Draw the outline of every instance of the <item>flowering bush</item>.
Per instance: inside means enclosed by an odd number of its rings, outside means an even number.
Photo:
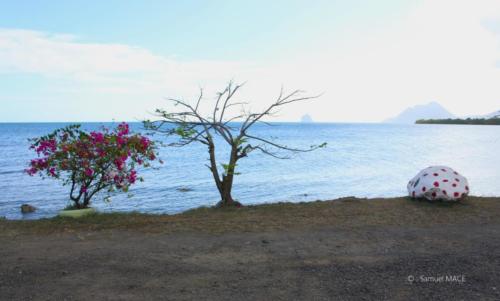
[[[150,162],[156,159],[156,148],[153,142],[146,137],[138,134],[132,134],[129,129],[129,124],[122,123],[113,130],[104,128],[99,131],[86,132],[80,129],[80,125],[73,125],[57,130],[49,135],[33,139],[31,147],[39,156],[35,159],[31,160],[30,167],[26,170],[29,175],[39,174],[43,177],[61,179],[64,185],[70,185],[70,197],[76,208],[86,208],[95,194],[102,190],[127,192],[130,186],[138,180],[143,181],[137,176],[136,166],[150,167]]]

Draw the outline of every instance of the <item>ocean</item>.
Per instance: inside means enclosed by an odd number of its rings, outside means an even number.
[[[368,197],[393,197],[406,195],[406,183],[422,169],[431,165],[448,165],[468,178],[472,196],[500,196],[500,126],[444,125],[349,124],[331,123],[275,123],[270,126],[262,124],[253,127],[252,133],[292,147],[305,147],[326,142],[328,147],[311,152],[297,154],[286,160],[276,159],[256,152],[240,160],[233,190],[233,197],[244,204],[258,204],[284,201],[297,202],[332,199],[345,196]],[[103,212],[124,212],[135,211],[151,213],[176,213],[200,206],[211,206],[219,201],[218,194],[206,164],[209,155],[203,145],[193,144],[183,148],[160,148],[160,157],[165,163],[152,169],[138,171],[145,181],[134,186],[130,191],[131,195],[124,194],[113,196],[110,202],[103,202],[103,194],[94,198],[92,206]],[[29,147],[28,139],[46,134],[68,124],[62,123],[0,123],[0,215],[10,219],[34,219],[50,217],[69,204],[68,189],[56,180],[30,176],[23,172],[35,154]],[[24,202],[33,205],[39,209],[34,213],[22,215],[19,208]],[[118,124],[84,123],[83,128],[90,130],[105,126],[110,127]],[[218,153],[220,163],[225,163],[227,155],[223,146]],[[139,123],[131,123],[133,131],[141,131],[143,126]],[[166,141],[163,137],[154,135],[153,139]]]

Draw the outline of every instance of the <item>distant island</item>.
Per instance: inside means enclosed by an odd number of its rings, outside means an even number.
[[[446,119],[420,119],[415,122],[417,124],[452,124],[475,125],[500,125],[500,118],[496,117],[498,118],[477,118],[457,119],[459,118],[453,119],[450,118]]]
[[[314,122],[312,118],[309,114],[306,114],[301,117],[301,122],[304,123],[310,123]]]

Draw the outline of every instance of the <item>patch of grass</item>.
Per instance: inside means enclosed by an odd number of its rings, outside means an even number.
[[[431,203],[424,201],[417,201],[402,197],[371,199],[345,198],[336,200],[301,203],[279,203],[247,206],[239,208],[215,208],[203,207],[190,210],[180,214],[170,215],[145,214],[136,212],[122,213],[98,213],[79,218],[58,217],[29,221],[0,220],[0,235],[37,234],[60,232],[119,230],[132,230],[153,233],[165,233],[189,231],[208,233],[235,232],[251,232],[293,229],[305,229],[313,227],[344,227],[351,228],[384,225],[416,225],[421,226],[441,224],[479,223],[500,222],[500,198],[469,197],[460,203]]]
[[[68,204],[66,207],[65,206],[63,210],[78,210],[79,208],[73,203],[72,204]]]

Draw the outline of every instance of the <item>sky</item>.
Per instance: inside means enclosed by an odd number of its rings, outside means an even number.
[[[204,89],[206,109],[213,103],[217,91],[223,90],[228,81],[246,82],[239,97],[250,103],[249,110],[258,111],[275,100],[283,86],[286,91],[304,90],[307,95],[322,95],[316,100],[290,105],[279,112],[276,121],[297,121],[307,112],[315,121],[332,122],[377,122],[396,115],[408,107],[437,101],[455,115],[461,116],[486,114],[500,109],[500,0],[392,0],[296,1],[292,0],[212,1],[113,1],[43,1],[0,0],[0,122],[107,121],[131,121],[149,118],[156,108],[174,109],[164,98],[172,97],[194,102],[200,88]]]

